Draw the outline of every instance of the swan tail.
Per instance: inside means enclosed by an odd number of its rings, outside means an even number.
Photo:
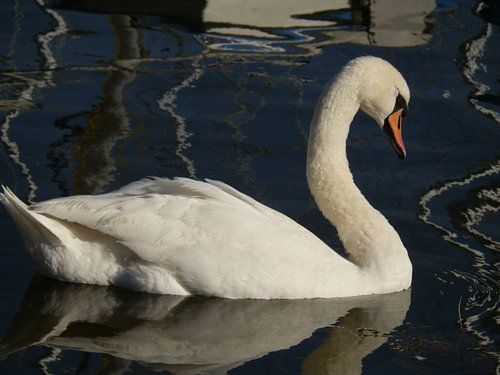
[[[27,247],[32,248],[34,244],[41,243],[60,244],[61,242],[57,235],[50,229],[50,219],[39,214],[32,212],[26,204],[22,201],[7,187],[2,185],[3,192],[0,195],[0,201],[4,206],[12,218],[23,238]]]

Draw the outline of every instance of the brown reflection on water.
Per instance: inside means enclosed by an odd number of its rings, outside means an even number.
[[[68,349],[113,356],[116,360],[110,361],[114,368],[119,361],[126,369],[128,361],[140,361],[144,367],[166,370],[182,374],[192,374],[210,371],[224,372],[242,365],[250,360],[260,358],[270,353],[297,345],[309,337],[317,330],[330,325],[328,336],[303,362],[302,370],[306,373],[317,374],[336,369],[346,370],[345,374],[360,374],[362,360],[389,339],[387,335],[403,322],[410,303],[410,291],[387,295],[331,300],[322,299],[306,300],[234,300],[199,297],[184,297],[135,293],[116,288],[81,285],[60,282],[37,276],[32,280],[17,314],[1,344],[1,353],[3,357],[22,351],[33,345],[43,345],[57,351],[53,361],[66,361],[64,351]],[[110,362],[101,356],[102,367]]]
[[[109,71],[107,77],[102,86],[102,99],[98,106],[87,116],[87,126],[81,133],[76,141],[72,154],[77,161],[78,166],[74,174],[72,194],[90,193],[100,193],[114,180],[117,170],[115,163],[115,147],[119,141],[127,137],[130,132],[130,120],[126,110],[125,90],[137,77],[135,70],[141,63],[144,52],[141,43],[141,32],[131,26],[131,16],[110,16],[109,20],[115,36],[115,53],[112,60],[117,68]]]
[[[376,309],[368,309],[360,307],[353,308],[349,313],[339,319],[338,323],[332,328],[329,336],[323,341],[319,347],[306,357],[301,366],[301,372],[306,375],[339,374],[353,375],[362,373],[362,363],[363,359],[387,342],[389,333],[402,323],[401,308],[399,300],[387,301],[382,301]]]

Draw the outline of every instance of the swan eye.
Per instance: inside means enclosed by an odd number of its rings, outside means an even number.
[[[407,115],[408,109],[406,102],[403,97],[399,94],[398,93],[395,104],[393,112],[394,112],[400,109],[403,109],[402,115],[403,117]]]

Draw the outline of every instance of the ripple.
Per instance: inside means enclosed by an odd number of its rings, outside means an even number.
[[[191,147],[191,145],[188,141],[192,134],[187,130],[185,118],[177,113],[177,106],[175,103],[180,92],[190,87],[203,76],[204,70],[200,65],[201,55],[193,60],[191,64],[192,68],[191,74],[181,81],[181,82],[164,93],[157,103],[160,109],[169,113],[176,128],[176,139],[177,139],[175,151],[176,155],[183,161],[186,167],[189,177],[196,179],[196,169],[194,165],[194,161],[185,155],[185,151]]]
[[[472,270],[459,270],[455,269],[438,277],[440,281],[450,282],[449,277],[463,281],[467,286],[465,302],[463,306],[459,303],[458,312],[463,320],[458,323],[479,339],[479,345],[490,348],[498,340],[498,336],[495,332],[496,325],[500,318],[499,310],[500,302],[500,272],[498,268],[499,244],[499,238],[493,238],[498,234],[485,233],[483,228],[488,226],[484,223],[488,220],[498,221],[498,213],[500,209],[500,158],[482,170],[468,175],[460,179],[449,181],[436,186],[423,195],[420,200],[421,211],[419,218],[427,224],[432,226],[440,231],[444,240],[456,246],[472,255]],[[500,363],[500,355],[495,350],[490,352]]]
[[[488,69],[492,69],[487,58],[488,51],[495,50],[494,45],[498,46],[499,40],[499,33],[494,31],[495,25],[486,21],[485,27],[479,35],[465,44],[465,59],[462,70],[465,78],[473,87],[473,91],[469,96],[469,100],[473,107],[480,112],[492,118],[498,123],[500,123],[500,114],[497,109],[500,102],[500,98],[492,93],[491,83],[487,82],[493,78]],[[486,6],[484,2],[480,2],[474,12],[479,15]],[[496,63],[494,57],[492,63]]]
[[[28,186],[28,201],[32,203],[36,196],[36,192],[38,188],[34,180],[29,167],[22,159],[20,149],[16,141],[12,140],[9,134],[14,120],[20,116],[24,109],[28,108],[30,103],[34,102],[33,97],[36,91],[53,85],[53,77],[54,71],[58,66],[58,64],[51,47],[52,42],[57,38],[65,34],[68,30],[67,26],[62,16],[55,10],[43,8],[45,4],[43,0],[36,0],[37,4],[55,21],[55,25],[53,29],[46,32],[38,34],[36,38],[39,52],[43,59],[43,72],[40,77],[30,78],[17,74],[14,78],[21,81],[25,84],[25,88],[21,91],[17,99],[12,102],[3,122],[0,125],[0,139],[8,152],[8,156],[12,161],[16,165],[20,168],[21,175],[25,178]],[[20,26],[16,23],[15,30],[10,46],[10,50],[14,49],[16,36],[19,32]],[[22,18],[18,8],[15,19]]]

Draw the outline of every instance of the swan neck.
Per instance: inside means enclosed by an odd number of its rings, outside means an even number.
[[[372,207],[354,183],[353,177],[350,171],[346,153],[346,143],[351,123],[360,106],[357,96],[357,89],[356,82],[349,78],[339,77],[334,84],[330,84],[325,91],[316,109],[311,126],[308,150],[307,171],[307,176],[310,189],[318,206],[323,214],[336,228],[339,236],[351,261],[361,267],[384,267],[384,257],[390,254],[405,251],[397,233],[378,210]]]
[[[327,86],[315,110],[309,136],[308,155],[308,172],[312,167],[312,171],[321,164],[329,164],[327,166],[335,169],[336,174],[343,174],[350,175],[346,153],[346,144],[351,124],[360,106],[354,88],[350,81],[341,80]]]
[[[352,81],[341,77],[332,84],[328,85],[319,101],[314,113],[309,136],[307,160],[307,175],[309,186],[317,204],[324,215],[339,230],[350,211],[346,206],[348,198],[350,204],[362,202],[366,204],[365,210],[373,210],[354,183],[347,158],[346,151],[346,144],[351,124],[360,106],[356,96],[356,88]]]

